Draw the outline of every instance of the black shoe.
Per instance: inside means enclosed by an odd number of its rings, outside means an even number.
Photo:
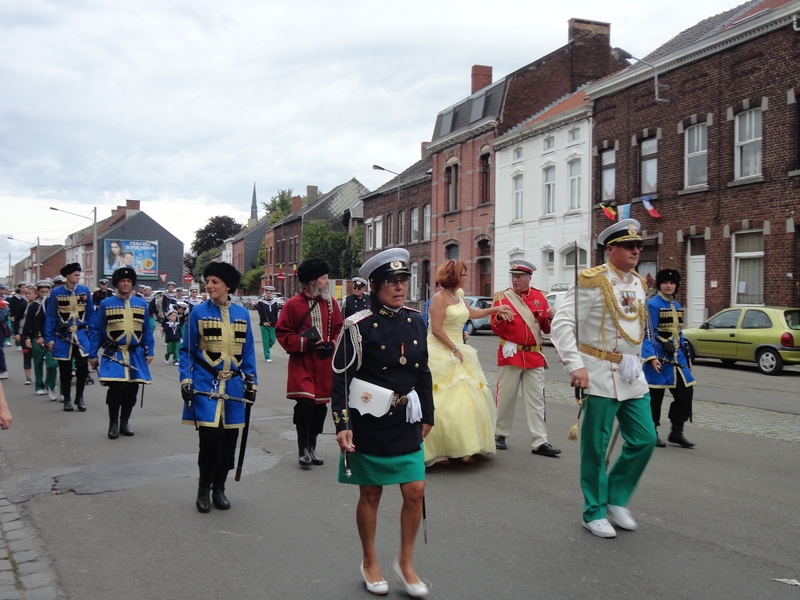
[[[311,436],[309,442],[308,449],[309,455],[311,459],[313,465],[319,466],[324,464],[324,460],[315,453],[316,446],[317,436]]]
[[[204,513],[209,513],[211,505],[210,502],[210,494],[211,490],[209,486],[199,485],[196,503],[196,507],[199,512]]]
[[[108,432],[108,439],[117,439],[119,436],[119,424],[117,420],[110,420]]]
[[[497,435],[496,437],[495,435],[495,441],[496,449],[501,450],[507,450],[506,437],[504,436]]]
[[[663,448],[666,447],[666,443],[659,437],[658,436],[655,445],[655,447],[659,448]]]
[[[673,444],[679,445],[685,448],[694,448],[695,444],[687,440],[684,436],[682,432],[678,432],[672,431],[668,437],[668,441]]]
[[[64,403],[63,410],[67,412],[71,412],[74,410],[71,399],[67,398],[65,398]]]
[[[313,464],[310,452],[309,452],[308,448],[304,448],[299,454],[299,465],[302,467],[309,467]]]
[[[80,412],[85,412],[86,410],[86,406],[85,404],[82,396],[78,396],[75,401],[75,405]],[[65,409],[66,411],[66,406]]]
[[[212,487],[211,498],[214,506],[218,509],[222,510],[226,510],[231,508],[231,504],[224,493],[225,487],[215,483]]]
[[[547,443],[542,444],[537,448],[532,450],[532,454],[534,454],[551,457],[555,456],[561,453],[561,450],[553,447],[550,443],[546,442]]]
[[[119,426],[119,433],[124,436],[133,436],[136,434],[130,429],[129,425],[128,420],[121,419]]]

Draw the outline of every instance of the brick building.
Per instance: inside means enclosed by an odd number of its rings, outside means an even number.
[[[405,247],[410,253],[409,263],[411,272],[408,300],[409,306],[421,306],[433,291],[433,275],[431,271],[431,156],[423,151],[426,156],[374,191],[360,197],[363,204],[364,236],[363,261],[388,247]]]
[[[472,72],[472,94],[438,114],[429,150],[432,154],[432,188],[433,222],[431,243],[432,269],[448,258],[457,258],[469,264],[469,274],[465,290],[469,294],[490,294],[493,290],[494,219],[495,215],[493,152],[492,141],[555,101],[575,91],[584,84],[629,66],[620,52],[610,47],[610,24],[572,18],[569,22],[569,37],[566,45],[493,83],[491,67],[475,66]]]
[[[734,305],[798,305],[798,199],[800,195],[800,112],[797,97],[800,92],[800,32],[792,16],[800,10],[800,0],[752,0],[699,23],[673,39],[630,68],[587,87],[587,94],[594,102],[593,155],[593,238],[610,223],[598,209],[600,203],[619,207],[630,204],[631,216],[641,221],[647,239],[640,270],[650,274],[661,268],[677,268],[684,276],[682,299],[687,308],[686,325],[695,325],[722,308]],[[649,199],[661,218],[649,215],[640,198]],[[593,264],[602,261],[602,249],[595,245]]]

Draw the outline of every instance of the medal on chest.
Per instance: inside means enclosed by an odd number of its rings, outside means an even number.
[[[636,291],[620,291],[620,304],[624,312],[628,314],[635,313],[637,312],[636,297]]]

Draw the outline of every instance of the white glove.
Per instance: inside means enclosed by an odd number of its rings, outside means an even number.
[[[421,405],[419,397],[416,391],[412,390],[406,395],[408,402],[406,409],[406,419],[408,423],[415,423],[420,421],[422,416]]]
[[[510,341],[505,341],[502,349],[502,353],[505,358],[510,358],[514,356],[518,352],[517,344],[509,342]]]
[[[632,384],[639,376],[642,371],[640,358],[637,355],[623,354],[619,370],[621,376],[624,381]]]

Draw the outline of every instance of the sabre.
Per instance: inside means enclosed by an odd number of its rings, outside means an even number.
[[[252,405],[254,401],[243,398],[234,397],[227,394],[221,394],[214,392],[207,392],[194,390],[194,394],[199,395],[207,396],[214,401],[219,399],[232,401],[239,402],[243,403],[247,405]]]
[[[252,401],[245,404],[245,421],[241,439],[238,461],[235,476],[235,481],[240,481],[246,449],[246,445],[249,433],[250,417],[252,406]],[[246,391],[252,391],[254,380],[252,373],[245,376],[246,382]]]
[[[124,367],[138,371],[138,368],[115,357],[114,356],[103,353],[102,358],[110,360],[123,366]]]
[[[59,333],[56,332],[56,336],[60,339],[75,346],[81,350],[86,351],[84,347],[79,343],[68,338]]]
[[[578,248],[577,239],[574,242],[575,264],[574,270],[575,272],[575,281],[574,285],[575,299],[574,305],[575,313],[575,333],[576,347],[579,347],[579,313],[578,290]],[[578,438],[578,426],[582,413],[584,398],[584,390],[579,386],[575,386],[575,396],[576,400],[579,405],[579,410],[576,422],[569,431],[568,436],[568,440],[574,440]]]

